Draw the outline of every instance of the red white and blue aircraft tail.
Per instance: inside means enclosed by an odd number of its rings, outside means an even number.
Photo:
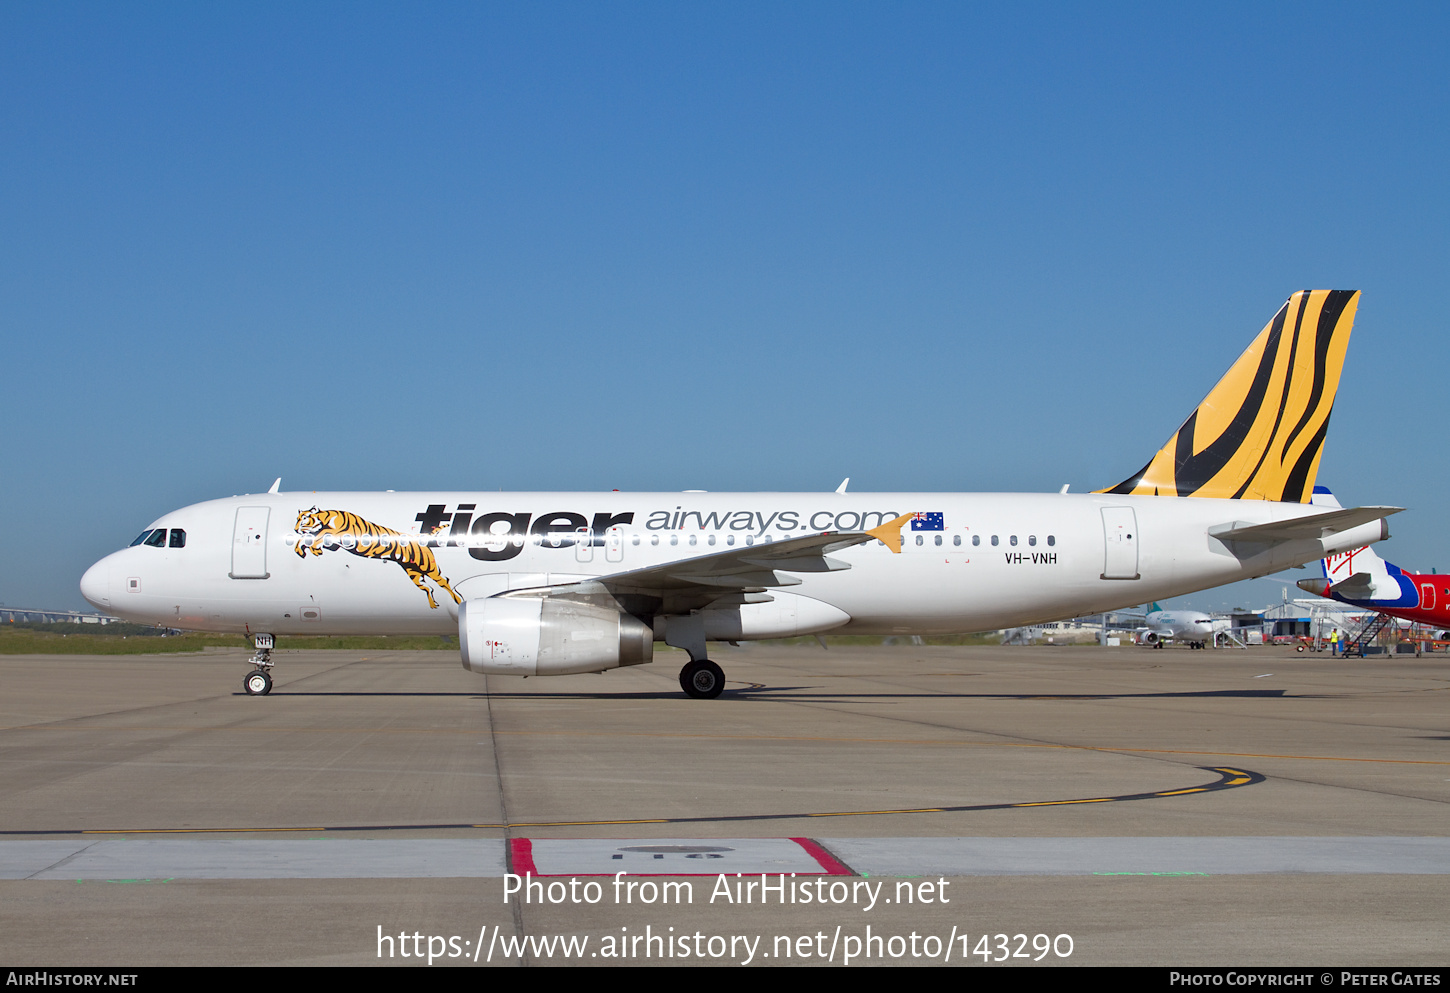
[[[1436,580],[1450,582],[1450,576],[1437,577],[1408,574],[1395,565],[1380,558],[1369,545],[1361,548],[1329,556],[1320,561],[1322,578],[1300,580],[1296,585],[1310,593],[1356,606],[1404,616],[1404,611],[1434,610],[1438,601],[1450,601],[1450,597],[1437,597]],[[1340,504],[1327,487],[1315,486],[1311,503],[1337,509]],[[1444,623],[1447,618],[1426,616],[1420,619],[1433,623]],[[1439,614],[1449,614],[1442,604]]]

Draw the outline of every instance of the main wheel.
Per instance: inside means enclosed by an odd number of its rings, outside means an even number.
[[[722,693],[725,681],[723,672],[720,667],[709,659],[689,662],[680,671],[680,684],[684,692],[692,698],[705,699],[714,699]]]
[[[244,680],[244,691],[250,695],[268,695],[272,688],[272,681],[269,674],[262,670],[257,670],[248,674]]]

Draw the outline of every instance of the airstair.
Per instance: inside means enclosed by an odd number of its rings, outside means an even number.
[[[1376,612],[1366,619],[1358,631],[1346,637],[1343,646],[1343,656],[1364,658],[1365,654],[1365,647],[1371,644],[1391,621],[1390,615]]]

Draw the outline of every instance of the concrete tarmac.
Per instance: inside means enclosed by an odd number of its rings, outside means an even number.
[[[662,651],[652,665],[597,675],[536,679],[473,676],[446,652],[277,652],[272,696],[243,695],[244,651],[178,656],[6,656],[0,667],[0,962],[25,965],[388,964],[525,964],[811,964],[1447,966],[1450,913],[1450,667],[1444,657],[1344,661],[1281,649],[1016,648],[720,646],[728,690],[715,702],[685,699],[676,681],[683,655]],[[541,874],[519,893],[506,872]]]

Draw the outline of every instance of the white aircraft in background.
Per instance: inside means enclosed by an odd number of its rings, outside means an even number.
[[[1146,629],[1142,636],[1142,642],[1160,649],[1167,642],[1187,643],[1190,648],[1202,649],[1210,644],[1217,645],[1221,636],[1227,637],[1232,622],[1225,618],[1214,618],[1204,612],[1185,610],[1164,610],[1156,602],[1151,604],[1145,619]]]
[[[1388,506],[1326,511],[1309,503],[1358,300],[1357,291],[1296,292],[1145,468],[1119,485],[1090,494],[850,493],[831,493],[283,493],[278,490],[193,505],[159,517],[128,547],[105,557],[84,574],[80,590],[97,607],[123,617],[183,629],[246,633],[258,648],[243,686],[251,694],[269,693],[275,634],[458,634],[463,666],[477,673],[540,675],[594,672],[651,661],[655,640],[689,652],[679,683],[690,697],[718,697],[725,675],[707,656],[707,642],[775,638],[826,632],[930,635],[1022,626],[1128,606],[1279,571],[1385,538]]]

